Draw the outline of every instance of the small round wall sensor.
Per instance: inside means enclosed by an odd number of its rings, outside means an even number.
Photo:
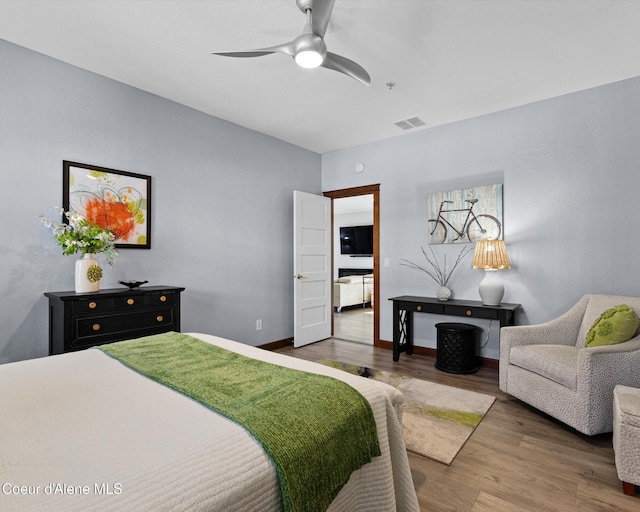
[[[360,162],[358,162],[355,167],[355,171],[359,173],[363,172],[363,171],[365,167],[364,163]]]

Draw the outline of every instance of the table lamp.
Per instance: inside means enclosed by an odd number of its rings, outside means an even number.
[[[485,270],[485,276],[479,286],[479,293],[484,305],[496,306],[500,304],[504,294],[504,287],[501,280],[497,274],[497,270],[507,269],[511,267],[505,244],[503,240],[484,240],[476,242],[475,252],[472,264],[472,269],[481,269]]]

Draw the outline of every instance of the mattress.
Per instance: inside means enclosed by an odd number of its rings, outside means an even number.
[[[0,509],[26,511],[94,510],[99,511],[157,511],[172,510],[241,512],[278,511],[282,509],[275,467],[258,442],[240,426],[180,394],[135,372],[95,348],[83,351],[1,365],[0,373]],[[394,387],[310,362],[267,351],[210,335],[190,333],[194,337],[253,358],[296,369],[336,377],[357,389],[370,403],[375,417],[382,455],[353,473],[330,507],[331,512],[362,510],[386,512],[419,510],[402,435],[400,419],[402,396]]]

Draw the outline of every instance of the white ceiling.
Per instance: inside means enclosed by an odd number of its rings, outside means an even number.
[[[301,33],[305,18],[292,0],[129,1],[109,0],[0,0],[0,34],[1,38],[224,119],[320,153],[408,133],[392,123],[418,115],[428,128],[640,75],[640,0],[337,0],[325,38],[329,51],[355,60],[369,72],[372,82],[369,88],[344,75],[327,69],[302,70],[288,56],[279,54],[250,59],[236,59],[214,56],[208,52],[261,48],[290,41]],[[388,81],[397,83],[391,90],[385,85]]]

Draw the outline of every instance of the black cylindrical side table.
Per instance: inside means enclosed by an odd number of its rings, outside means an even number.
[[[468,324],[458,323],[439,323],[435,325],[437,332],[437,351],[435,367],[440,370],[445,372],[461,374],[473,373],[479,370],[478,361],[475,351],[476,347],[476,326]]]

